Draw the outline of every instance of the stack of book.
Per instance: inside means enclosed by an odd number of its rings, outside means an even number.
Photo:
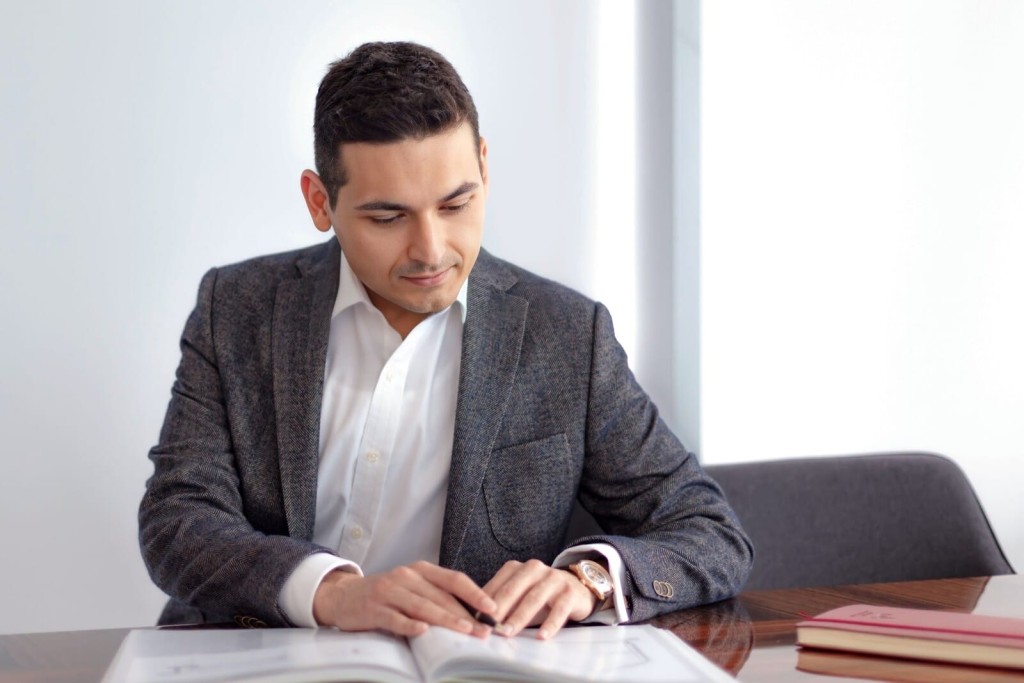
[[[1019,669],[1024,669],[1024,619],[866,605],[851,605],[826,612],[797,624],[797,644],[805,647],[939,662]],[[800,652],[800,668],[822,672],[822,666],[849,666],[830,657],[820,657],[808,652]]]

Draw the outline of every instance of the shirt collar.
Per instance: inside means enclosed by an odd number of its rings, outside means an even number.
[[[365,287],[353,271],[343,251],[341,251],[340,259],[339,284],[338,291],[332,313],[332,319],[342,312],[356,305],[363,304],[371,309],[376,310],[368,296]],[[456,305],[463,324],[466,320],[468,281],[468,277],[463,283],[452,306]],[[449,306],[445,311],[449,310],[451,306]]]

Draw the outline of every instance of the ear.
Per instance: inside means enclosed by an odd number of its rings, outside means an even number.
[[[481,137],[480,140],[480,166],[481,176],[484,188],[488,190],[488,182],[487,151],[487,144],[485,138]]]
[[[303,196],[315,227],[322,232],[328,232],[332,226],[331,212],[326,189],[318,175],[312,170],[307,169],[301,174],[300,183]]]

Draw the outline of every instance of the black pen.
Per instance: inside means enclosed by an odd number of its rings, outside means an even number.
[[[493,617],[474,608],[465,601],[455,596],[457,601],[471,614],[472,618],[478,622],[490,627],[495,628],[499,625]]]

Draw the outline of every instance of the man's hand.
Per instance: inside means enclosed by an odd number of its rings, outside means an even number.
[[[513,636],[526,627],[540,624],[538,638],[547,639],[554,635],[568,621],[580,621],[591,615],[596,603],[596,596],[589,590],[570,572],[553,568],[536,559],[525,562],[508,561],[483,588],[484,592],[493,597],[498,607],[491,615],[502,625],[497,631],[503,635]]]
[[[486,636],[491,629],[474,620],[457,599],[463,600],[474,609],[493,615],[497,607],[494,600],[464,574],[422,561],[381,574],[363,577],[339,570],[328,573],[314,595],[313,613],[317,624],[334,627],[347,631],[382,629],[404,637],[422,634],[432,624],[480,637]]]

